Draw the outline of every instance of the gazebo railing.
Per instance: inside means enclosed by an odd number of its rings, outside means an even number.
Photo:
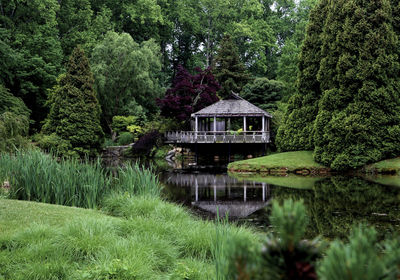
[[[239,132],[235,131],[197,131],[199,132],[191,131],[177,131],[173,132],[166,132],[164,136],[166,143],[270,143],[270,132],[256,131]]]

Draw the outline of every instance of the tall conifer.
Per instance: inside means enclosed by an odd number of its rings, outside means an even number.
[[[287,114],[286,112],[284,123],[279,128],[276,140],[278,148],[282,151],[311,150],[314,148],[313,135],[314,121],[318,112],[318,102],[321,96],[320,85],[316,78],[319,69],[321,57],[322,37],[322,31],[326,15],[328,0],[323,0],[311,11],[307,34],[302,49],[299,61],[299,73],[296,86],[298,91],[290,98]]]
[[[247,72],[245,66],[241,61],[239,56],[238,49],[228,34],[222,40],[215,59],[215,65],[213,73],[215,77],[221,86],[221,88],[218,93],[218,94],[222,99],[230,95],[232,91],[236,93],[240,93],[243,86],[247,84],[250,80],[250,76]]]
[[[93,85],[94,85],[94,80],[90,69],[88,60],[83,50],[79,46],[72,51],[67,67],[67,73],[59,78],[59,83],[52,94],[49,101],[51,106],[49,115],[43,128],[44,133],[54,133],[62,139],[69,142],[74,152],[81,156],[88,155],[93,156],[97,154],[101,146],[104,134],[100,125],[100,108]]]
[[[338,170],[360,167],[368,163],[399,155],[400,151],[400,72],[398,38],[395,31],[396,22],[393,22],[393,9],[389,0],[338,0],[331,1],[323,36],[322,59],[318,77],[323,93],[319,104],[320,108],[315,124],[315,160]]]

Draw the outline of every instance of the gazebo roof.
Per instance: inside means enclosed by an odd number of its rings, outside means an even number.
[[[232,92],[228,99],[221,100],[207,107],[206,107],[199,111],[192,114],[191,116],[194,117],[229,117],[253,116],[256,117],[266,116],[267,117],[272,118],[271,114],[245,100],[236,94]]]

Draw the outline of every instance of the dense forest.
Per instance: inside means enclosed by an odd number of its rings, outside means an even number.
[[[214,63],[217,49],[224,35],[229,34],[237,47],[241,59],[249,73],[255,77],[260,77],[292,83],[296,73],[296,58],[303,38],[309,11],[315,1],[303,0],[297,4],[293,1],[199,1],[139,0],[130,1],[56,0],[14,1],[1,1],[0,33],[1,83],[15,96],[21,98],[32,112],[33,128],[38,130],[48,111],[45,104],[51,90],[57,83],[57,78],[66,72],[66,63],[74,48],[79,45],[83,48],[90,61],[96,84],[96,88],[105,118],[109,118],[110,114],[118,114],[140,110],[134,106],[140,106],[148,116],[156,113],[155,98],[162,96],[170,85],[180,65],[193,72],[196,67],[205,69]],[[115,97],[109,95],[121,95],[119,102],[114,108],[105,108],[104,104]]]
[[[234,92],[273,114],[273,131],[274,143],[279,151],[314,150],[314,160],[338,170],[359,167],[369,163],[396,156],[400,153],[399,54],[399,2],[386,0],[377,1],[345,0],[332,2],[327,0],[265,0],[230,1],[125,0],[112,1],[106,0],[11,0],[0,2],[0,115],[0,126],[3,150],[24,144],[24,136],[28,136],[44,150],[56,149],[63,154],[81,156],[86,154],[95,155],[106,139],[105,145],[129,143],[153,130],[188,129],[190,114]]]

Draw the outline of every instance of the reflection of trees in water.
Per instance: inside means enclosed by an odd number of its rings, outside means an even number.
[[[280,201],[289,198],[296,200],[303,199],[307,208],[310,217],[309,236],[320,234],[329,238],[338,237],[343,238],[348,235],[350,229],[353,224],[362,222],[376,227],[381,237],[394,229],[398,231],[400,227],[400,189],[382,185],[364,180],[356,177],[351,177],[338,176],[325,179],[316,183],[313,190],[302,190],[283,188],[274,188],[272,196]]]
[[[313,214],[312,213],[314,197],[314,191],[307,189],[297,189],[285,187],[274,187],[271,191],[272,193],[271,195],[274,201],[275,200],[282,204],[285,199],[293,199],[294,201],[303,200],[306,207],[307,213],[310,218],[305,236],[307,238],[313,238],[318,234],[318,230],[316,226],[315,220],[312,218]]]

